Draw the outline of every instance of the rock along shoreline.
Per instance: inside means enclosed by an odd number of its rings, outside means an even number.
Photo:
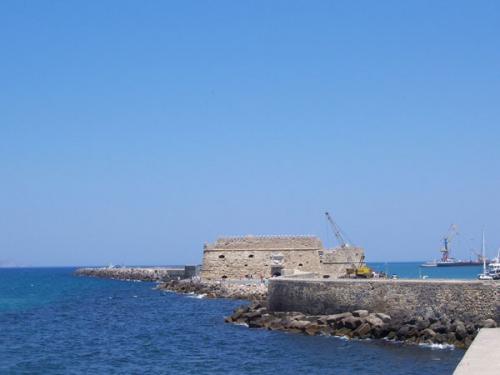
[[[459,348],[468,348],[477,334],[480,328],[493,328],[497,326],[495,321],[491,319],[478,322],[451,320],[445,316],[438,316],[431,314],[398,321],[394,320],[388,314],[359,310],[330,315],[307,315],[297,312],[270,312],[262,302],[255,302],[248,305],[237,308],[231,316],[225,318],[225,322],[241,325],[245,325],[251,328],[259,328],[311,335],[321,335],[363,339],[382,339],[410,344],[449,345]]]
[[[257,301],[261,303],[265,303],[267,296],[267,286],[263,283],[253,283],[249,284],[245,283],[211,282],[206,282],[191,280],[173,280],[161,283],[157,287],[157,289],[162,290],[185,294],[192,293],[203,296],[207,298],[218,298],[237,299],[253,301]]]
[[[194,267],[186,266],[183,268],[155,267],[94,267],[80,268],[75,271],[75,275],[82,276],[102,278],[132,281],[159,282],[177,279],[182,279],[191,278],[193,275]]]
[[[289,332],[298,334],[335,336],[353,339],[381,339],[409,344],[448,345],[458,348],[468,348],[481,328],[495,328],[498,324],[492,319],[477,321],[463,321],[434,313],[397,320],[386,314],[380,312],[364,310],[347,311],[342,313],[330,315],[308,315],[298,312],[290,312],[268,311],[267,306],[267,287],[266,283],[240,281],[236,282],[220,281],[205,282],[196,278],[175,280],[164,270],[151,268],[101,269],[84,268],[76,271],[75,275],[109,278],[124,280],[136,280],[158,282],[156,289],[184,294],[196,294],[206,298],[221,298],[245,300],[250,302],[234,310],[233,314],[225,318],[225,322],[255,328]]]

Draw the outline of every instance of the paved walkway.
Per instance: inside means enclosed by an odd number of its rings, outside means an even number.
[[[484,328],[486,329],[481,329],[479,333],[455,370],[454,375],[500,375],[500,328]]]

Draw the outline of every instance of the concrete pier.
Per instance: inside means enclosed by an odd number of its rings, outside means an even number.
[[[500,374],[500,328],[485,328],[480,330],[472,344],[465,354],[461,361],[454,372],[454,375],[471,375],[475,374],[486,375],[496,375]]]

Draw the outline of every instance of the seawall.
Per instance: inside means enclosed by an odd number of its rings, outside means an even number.
[[[182,268],[146,267],[129,267],[111,268],[107,267],[87,268],[80,268],[75,271],[75,275],[125,280],[154,281],[166,281],[191,278],[196,275],[197,271],[195,266],[186,266]]]
[[[433,315],[445,316],[450,319],[477,321],[492,319],[499,323],[500,317],[499,297],[500,283],[492,281],[458,280],[422,280],[348,279],[326,280],[276,278],[269,281],[268,304],[269,311],[295,311],[311,315],[333,314],[360,309],[364,309],[388,314],[397,319],[406,319],[410,317]]]

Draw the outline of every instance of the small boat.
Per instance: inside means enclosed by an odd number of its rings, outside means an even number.
[[[483,274],[479,275],[478,279],[485,280],[500,280],[500,249],[499,249],[497,254],[497,258],[495,258],[489,263],[487,267],[486,272],[483,271]]]
[[[500,249],[496,259],[487,266],[486,264],[485,247],[485,235],[483,230],[482,243],[482,248],[483,268],[483,272],[477,276],[479,280],[491,280],[500,279],[500,262],[499,264],[500,256]]]
[[[432,261],[426,262],[420,265],[420,267],[437,267],[437,261],[436,260]]]

